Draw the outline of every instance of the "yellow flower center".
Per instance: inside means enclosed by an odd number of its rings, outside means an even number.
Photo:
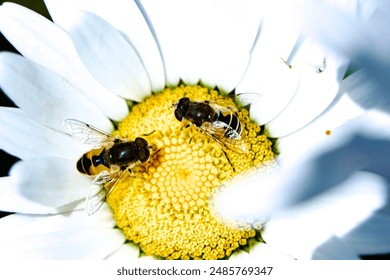
[[[133,174],[128,174],[121,179],[107,201],[113,210],[117,224],[123,231],[127,239],[139,245],[144,254],[170,259],[221,259],[230,256],[234,250],[247,244],[249,239],[256,237],[261,226],[254,228],[244,223],[226,223],[212,214],[209,198],[222,183],[239,173],[264,164],[274,164],[273,144],[262,132],[260,127],[249,119],[247,109],[237,110],[239,118],[243,126],[242,138],[248,148],[248,152],[244,153],[225,147],[193,125],[188,126],[174,117],[174,106],[184,95],[192,100],[214,100],[219,106],[237,108],[231,98],[220,95],[217,91],[198,86],[180,86],[173,89],[167,89],[134,106],[129,114],[119,125],[116,134],[121,137],[133,139],[140,136],[157,148],[148,162],[133,169]]]

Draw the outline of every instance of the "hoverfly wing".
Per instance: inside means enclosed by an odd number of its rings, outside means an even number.
[[[225,146],[229,149],[236,152],[237,153],[243,153],[245,154],[249,152],[249,150],[246,143],[240,138],[234,139],[224,138],[219,140],[223,143],[224,147]]]
[[[118,169],[120,170],[112,172],[111,173],[107,171],[103,171],[97,175],[93,181],[86,200],[86,211],[88,215],[92,215],[98,211],[112,192],[119,179],[123,176],[128,169],[122,170]]]
[[[260,100],[262,96],[260,93],[252,92],[248,92],[246,93],[239,93],[234,95],[233,97],[238,105],[241,107],[245,107],[255,103],[259,101]]]
[[[99,185],[92,184],[90,188],[89,192],[86,198],[86,205],[85,210],[89,216],[93,215],[95,213],[101,208],[104,203],[106,199],[106,192],[105,188],[103,184]]]
[[[97,148],[108,145],[112,143],[118,139],[107,133],[101,130],[81,121],[73,119],[67,119],[63,122],[66,128],[72,136],[74,138],[80,142],[91,146]]]
[[[225,132],[230,127],[225,123],[220,121],[216,121],[211,124],[205,123],[201,128],[205,133],[211,137],[222,146],[238,153],[247,153],[248,149],[245,143],[237,132],[233,130],[229,130],[229,138],[224,136]]]
[[[224,122],[220,121],[216,121],[212,123],[212,128],[211,126],[212,131],[218,132],[223,131],[223,132],[225,136],[224,138],[230,139],[233,140],[240,140],[241,138],[241,136],[236,130],[232,129],[231,128],[229,125]]]

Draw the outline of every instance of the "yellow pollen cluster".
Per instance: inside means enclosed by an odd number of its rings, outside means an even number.
[[[225,224],[211,214],[209,198],[222,183],[238,173],[271,162],[275,157],[272,151],[272,142],[263,135],[259,126],[249,119],[247,110],[237,110],[238,116],[244,127],[242,138],[248,148],[248,153],[238,152],[223,146],[193,125],[188,126],[174,117],[174,105],[181,98],[185,96],[197,101],[214,100],[220,106],[237,108],[231,98],[223,97],[216,91],[199,86],[183,86],[172,89],[167,88],[133,107],[130,114],[120,123],[116,134],[125,138],[143,137],[155,148],[149,161],[143,165],[133,169],[133,174],[129,174],[119,181],[115,189],[109,197],[108,202],[112,208],[118,225],[123,231],[127,239],[139,245],[143,253],[169,259],[222,259],[231,255],[234,250],[247,244],[248,240],[256,236],[257,231],[246,224]]]

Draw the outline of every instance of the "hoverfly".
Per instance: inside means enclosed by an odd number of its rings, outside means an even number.
[[[174,114],[177,120],[182,121],[187,121],[191,124],[197,127],[220,144],[237,152],[249,152],[242,138],[243,126],[236,111],[229,107],[220,106],[209,100],[203,101],[192,101],[187,97],[182,97],[174,106]],[[241,105],[245,106],[256,101],[261,95],[256,93],[243,93],[235,96],[238,102],[241,102]]]
[[[132,172],[131,169],[148,161],[150,157],[153,147],[144,138],[138,137],[133,141],[127,139],[123,139],[113,136],[90,125],[75,119],[66,119],[64,122],[67,129],[72,136],[80,142],[91,146],[94,148],[82,156],[77,163],[77,168],[80,173],[88,175],[95,176],[86,199],[86,211],[89,216],[97,212],[112,192],[119,179],[124,175],[126,171]]]

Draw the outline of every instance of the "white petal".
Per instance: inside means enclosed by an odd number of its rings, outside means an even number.
[[[346,244],[336,237],[333,236],[323,244],[318,247],[313,253],[313,254],[310,259],[325,260],[357,260],[359,259],[356,252],[353,250]]]
[[[119,261],[117,260],[126,261],[136,259],[138,259],[140,252],[139,246],[133,243],[125,243],[116,251],[111,255],[106,258],[108,260],[112,260]]]
[[[308,203],[294,209],[290,209],[283,214],[273,217],[269,223],[265,225],[265,229],[262,235],[266,243],[270,244],[277,249],[298,258],[310,258],[318,247],[322,245],[335,235],[339,236],[344,235],[352,230],[365,220],[369,218],[375,210],[380,209],[386,202],[386,185],[384,180],[379,176],[364,172],[354,173],[354,175],[336,189]]]
[[[16,214],[12,214],[7,216],[0,219],[0,230],[2,238],[1,237],[2,242],[4,240],[3,235],[7,230],[11,232],[11,229],[15,229],[23,226],[31,222],[38,221],[44,219],[45,216],[39,215],[34,215]],[[3,182],[5,182],[4,177],[3,179],[0,179],[0,180],[4,180]]]
[[[12,108],[0,107],[0,119],[2,120],[0,124],[0,148],[17,157],[22,159],[26,159],[37,156],[53,156],[73,160],[79,156],[85,151],[85,147],[78,143],[68,135],[62,133],[44,126],[39,123],[32,120],[22,111],[16,108]]]
[[[389,214],[385,214],[380,212],[373,215],[363,223],[353,230],[345,235],[340,237],[343,242],[347,244],[360,254],[373,254],[386,253],[390,252],[390,218]]]
[[[10,217],[4,221],[0,220],[1,235],[0,246],[3,246],[12,241],[34,235],[45,234],[61,230],[64,231],[75,231],[101,229],[112,229],[115,224],[111,211],[106,207],[102,207],[101,210],[92,216],[88,216],[84,211],[75,211],[58,215],[24,215],[18,214],[10,215]]]
[[[369,110],[374,109],[386,112],[389,111],[389,98],[387,92],[382,90],[375,84],[375,80],[370,79],[370,74],[365,70],[360,70],[355,72],[342,81],[338,99],[317,119],[309,126],[311,130],[315,129],[322,132],[335,128],[346,122],[358,117]],[[386,119],[384,115],[382,119]]]
[[[142,1],[141,3],[152,25],[152,30],[154,30],[162,53],[166,70],[167,80],[168,85],[176,85],[180,79],[189,84],[194,84],[200,81],[210,87],[218,86],[222,90],[229,92],[235,87],[242,76],[248,64],[250,52],[258,30],[259,20],[257,5],[256,1],[252,1],[246,5],[232,1],[212,1],[203,0],[190,2],[176,1]]]
[[[0,211],[23,213],[30,214],[38,214],[61,213],[65,213],[77,209],[83,209],[79,206],[79,202],[72,203],[61,207],[52,207],[46,206],[36,202],[30,200],[22,196],[17,192],[12,180],[11,181],[11,177],[0,177]]]
[[[50,16],[56,24],[60,26],[64,29],[68,31],[72,25],[75,17],[77,16],[78,12],[83,10],[92,12],[91,6],[88,0],[70,0],[66,1],[58,0],[44,0],[46,6],[50,14]]]
[[[338,92],[340,83],[347,68],[347,64],[345,60],[331,54],[322,54],[317,47],[313,46],[311,42],[304,43],[291,63],[296,63],[298,69],[301,73],[299,85],[296,93],[293,99],[283,111],[277,117],[267,124],[268,130],[273,137],[279,137],[287,135],[298,130],[308,124],[327,108],[335,98]],[[314,70],[321,68],[321,72]],[[320,63],[326,63],[323,65]]]
[[[121,0],[115,2],[114,6],[110,0],[98,0],[96,1],[90,2],[94,12],[106,20],[122,33],[136,50],[147,72],[151,82],[152,90],[155,92],[161,91],[165,86],[165,76],[163,62],[156,42],[146,20],[137,6],[138,5],[136,1]]]
[[[136,1],[120,0],[115,1],[115,5],[112,5],[112,2],[105,0],[88,1],[80,0],[63,1],[53,0],[46,0],[45,2],[54,21],[66,30],[69,31],[72,25],[72,21],[79,11],[86,10],[95,13],[104,19],[121,32],[123,36],[127,39],[136,50],[149,76],[153,91],[157,92],[162,90],[165,85],[165,81],[164,70],[162,61],[157,44],[155,41],[151,31],[148,26],[147,22],[138,8]]]
[[[106,131],[111,131],[113,126],[104,114],[89,100],[70,84],[57,74],[18,55],[11,53],[1,53],[0,58],[0,83],[2,88],[15,103],[19,107],[34,119],[55,129],[67,132],[62,122],[68,118],[75,118],[95,125]]]
[[[75,161],[52,157],[37,157],[22,161],[17,162],[11,169],[10,173],[13,183],[16,192],[25,197],[33,201],[52,207],[59,207],[81,199],[85,198],[91,184],[91,180],[87,177],[80,174],[76,171]]]
[[[102,259],[116,250],[124,243],[124,235],[117,229],[103,230],[97,230],[71,231],[59,231],[46,234],[32,235],[14,241],[0,248],[0,259],[49,260],[85,259]]]
[[[78,55],[68,34],[48,20],[41,16],[21,6],[11,3],[5,3],[0,8],[0,30],[21,54],[39,64],[55,72],[63,77],[84,94],[88,96],[106,115],[115,120],[120,120],[128,113],[128,109],[126,105],[125,101],[109,92],[98,83],[93,78],[82,63]]]
[[[383,104],[384,98],[375,95],[374,85],[363,77],[359,71],[354,73],[341,82],[339,94],[329,107],[317,118],[303,129],[287,136],[282,138],[280,142],[279,148],[281,152],[290,150],[290,152],[295,151],[298,153],[308,149],[308,145],[313,146],[319,141],[329,142],[330,139],[334,140],[335,137],[327,137],[326,133],[329,133],[333,136],[336,128],[364,114],[371,107],[379,106],[379,104]],[[293,147],[293,149],[289,149],[288,147]]]
[[[289,66],[287,61],[294,48],[298,43],[298,29],[296,25],[299,14],[293,12],[296,10],[289,6],[292,3],[282,3],[283,9],[280,9],[281,5],[280,1],[267,2],[262,8],[264,17],[259,36],[251,54],[250,63],[244,77],[236,88],[236,92],[259,92],[262,96],[260,101],[251,105],[251,117],[260,124],[264,124],[275,118],[287,105],[296,92],[299,80],[299,73]]]
[[[279,55],[265,52],[254,52],[251,58],[249,67],[245,75],[236,89],[237,93],[255,92],[261,94],[261,99],[250,106],[250,117],[261,125],[267,123],[276,117],[287,105],[293,97],[297,89],[299,80],[299,75],[294,69],[290,69],[282,60]]]
[[[271,2],[267,1],[261,6],[261,10],[255,12],[263,14],[263,22],[260,35],[254,48],[253,52],[277,55],[288,64],[290,64],[296,48],[300,46],[299,37],[301,29],[301,17],[305,10],[308,0],[298,0],[293,2],[281,0],[276,0]]]
[[[129,99],[140,101],[146,96],[150,95],[151,90],[149,78],[136,52],[120,33],[105,21],[94,14],[84,12],[77,18],[77,22],[70,30],[70,34],[80,57],[95,79],[110,91]]]

